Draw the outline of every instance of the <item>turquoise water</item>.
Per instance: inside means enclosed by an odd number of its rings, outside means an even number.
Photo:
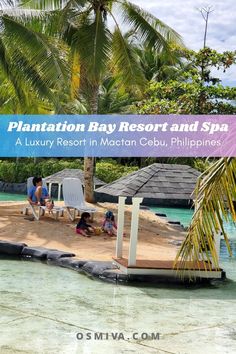
[[[220,354],[236,352],[236,336],[235,332],[236,324],[236,258],[223,265],[232,281],[218,282],[213,285],[204,287],[186,288],[178,286],[127,286],[110,284],[92,280],[85,276],[69,270],[32,262],[7,260],[0,260],[0,353],[7,354],[19,353],[82,354],[118,354],[122,353],[173,354]],[[149,339],[145,340],[141,338],[142,333],[153,334],[160,333],[160,339]],[[102,340],[95,339],[95,333],[109,333],[109,337]],[[123,333],[124,339],[112,340],[111,333]],[[76,333],[80,333],[80,341],[76,337]],[[86,338],[89,332],[92,339]],[[134,339],[133,333],[138,333]]]
[[[26,200],[26,196],[25,195],[17,194],[13,194],[0,192],[0,201],[24,201]]]
[[[167,219],[173,221],[180,221],[182,225],[187,226],[189,225],[193,214],[193,210],[192,209],[178,208],[168,208],[156,207],[152,207],[151,210],[152,211],[156,213],[163,213],[167,215]],[[231,238],[235,238],[236,240],[236,227],[234,223],[232,222],[228,222],[230,223],[224,224],[226,232]]]
[[[21,353],[46,354],[129,354],[133,353],[168,354],[230,354],[236,352],[236,239],[232,235],[230,243],[235,257],[229,258],[223,239],[221,242],[221,250],[220,254],[221,264],[230,279],[223,282],[216,281],[211,285],[203,287],[187,287],[172,285],[130,286],[116,285],[92,280],[84,275],[68,270],[34,262],[7,260],[0,260],[0,353],[7,354]],[[142,333],[155,334],[159,333],[159,339],[141,339]],[[124,338],[117,340],[112,340],[112,333],[122,333]],[[95,334],[105,333],[104,339],[96,339]],[[77,332],[82,339],[76,339]],[[172,215],[176,215],[176,209]]]

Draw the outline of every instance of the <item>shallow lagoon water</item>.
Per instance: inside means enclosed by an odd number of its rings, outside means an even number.
[[[183,208],[160,207],[159,207],[150,207],[151,211],[155,213],[161,213],[166,214],[168,220],[176,221],[180,221],[183,226],[188,226],[190,223],[193,213],[193,209]],[[236,228],[232,221],[228,223],[224,223],[227,231],[230,235],[234,234],[236,238]]]
[[[25,201],[26,199],[26,195],[19,194],[15,194],[9,193],[0,192],[0,201]]]
[[[69,353],[94,354],[107,353],[111,354],[126,353],[210,353],[219,354],[236,352],[236,258],[229,259],[222,242],[222,265],[225,269],[230,280],[222,282],[217,281],[214,285],[202,287],[162,286],[132,286],[116,285],[93,280],[84,275],[69,270],[28,261],[0,260],[0,353]],[[123,333],[125,338],[117,341],[112,339],[106,340],[86,339],[86,334],[90,332],[93,339],[95,332],[109,333],[113,332]],[[138,340],[132,338],[132,333],[137,333],[139,338],[143,332],[150,334],[160,333],[160,340]],[[80,332],[84,339],[78,340],[75,336]]]
[[[105,354],[139,353],[211,354],[236,353],[236,238],[232,232],[230,241],[234,257],[229,257],[223,240],[221,240],[221,266],[226,270],[228,281],[215,281],[212,285],[188,287],[172,285],[137,285],[132,286],[116,285],[93,280],[84,275],[65,269],[29,261],[8,260],[4,259],[0,260],[0,354],[25,353]],[[153,334],[160,334],[159,340],[155,339],[141,340],[142,333]],[[94,339],[95,334],[101,332],[110,334],[109,339],[104,335],[103,340]],[[123,333],[124,339],[112,340],[111,333]],[[78,340],[75,336],[78,332],[83,339]],[[131,338],[134,332],[139,339]],[[88,333],[93,339],[85,339]]]

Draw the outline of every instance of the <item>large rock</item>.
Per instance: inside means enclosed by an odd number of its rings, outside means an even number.
[[[27,245],[24,243],[20,243],[4,241],[0,241],[0,254],[4,254],[16,256],[20,256],[22,252],[22,251]]]

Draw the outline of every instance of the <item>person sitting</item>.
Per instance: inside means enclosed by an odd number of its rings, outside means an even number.
[[[89,233],[94,232],[94,228],[89,224],[88,223],[88,222],[90,218],[90,214],[87,212],[83,212],[81,215],[81,217],[76,227],[76,233],[80,234],[86,237],[90,237]]]
[[[53,200],[49,199],[48,191],[46,187],[43,187],[43,184],[42,177],[34,177],[32,181],[33,185],[29,190],[28,193],[28,200],[30,204],[34,205],[38,205],[45,206],[50,210],[54,207],[54,203]]]
[[[113,212],[111,211],[107,211],[105,215],[105,219],[104,219],[102,227],[105,232],[108,233],[109,236],[116,236],[117,232],[116,233],[117,227],[117,226],[115,222],[115,218]]]

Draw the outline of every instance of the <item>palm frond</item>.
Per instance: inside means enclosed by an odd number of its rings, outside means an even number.
[[[109,30],[106,26],[102,18],[102,13],[98,10],[95,15],[94,19],[88,16],[84,16],[78,26],[73,36],[72,41],[72,49],[79,52],[80,60],[86,68],[87,73],[90,79],[96,82],[100,81],[101,75],[105,69],[107,61],[109,57],[109,50],[111,46],[111,34]]]
[[[118,26],[116,28],[113,34],[112,51],[112,62],[114,63],[115,71],[118,79],[122,84],[123,86],[128,87],[133,87],[137,86],[140,87],[144,87],[146,81],[138,60],[137,55],[132,45],[128,41],[128,40],[124,38]]]
[[[0,38],[0,66],[2,70],[6,76],[9,75],[10,70],[9,69],[9,57],[8,59],[7,54],[5,46],[3,41],[1,37]]]
[[[26,8],[42,10],[51,10],[49,11],[60,9],[64,7],[68,2],[68,0],[21,0],[20,2],[20,6]]]
[[[126,24],[128,24],[134,31],[138,33],[140,41],[144,43],[148,46],[160,50],[168,47],[168,43],[171,42],[183,46],[183,43],[181,37],[178,33],[148,12],[133,4],[127,1],[123,1],[120,5],[122,12],[122,16]]]
[[[13,7],[14,8],[8,7],[10,8],[5,8],[1,11],[3,15],[7,15],[16,18],[21,19],[25,19],[35,17],[42,17],[44,14],[44,12],[40,10],[28,9],[24,9]]]
[[[21,22],[28,27],[32,28],[38,32],[44,33],[51,36],[63,37],[65,32],[66,32],[69,24],[73,25],[73,22],[76,17],[87,11],[91,4],[84,0],[75,0],[59,1],[55,0],[43,1],[21,1],[21,7],[17,9],[18,13],[18,19],[20,14],[23,14],[20,18]],[[14,15],[9,10],[9,15],[12,16]],[[30,10],[32,13],[30,16]],[[87,7],[85,6],[87,3]]]
[[[40,99],[36,90],[33,90],[31,85],[29,85],[29,82],[22,82],[15,72],[10,69],[11,77],[7,79],[5,73],[0,70],[0,79],[1,83],[0,90],[0,114],[45,114],[51,113],[53,108],[51,103],[45,99]]]
[[[213,266],[217,268],[219,267],[214,238],[217,233],[222,232],[229,252],[231,255],[231,252],[227,235],[225,231],[223,221],[229,221],[229,213],[231,216],[233,221],[236,221],[236,213],[234,204],[236,200],[236,158],[221,158],[213,164],[200,176],[195,192],[195,210],[189,229],[187,236],[178,253],[176,259],[176,264],[179,259],[181,260],[180,264],[184,264],[185,268],[187,268],[187,262],[195,260],[204,259],[211,261]]]
[[[0,7],[1,11],[6,8],[10,8],[15,6],[15,1],[11,0],[0,0]]]
[[[5,76],[5,78],[8,78],[12,84],[17,95],[20,100],[21,98],[22,103],[25,104],[26,102],[26,98],[23,87],[20,83],[17,78],[17,74],[16,73],[20,71],[14,69],[12,66],[11,57],[10,57],[4,42],[2,37],[2,39],[0,39],[0,67]]]
[[[67,8],[77,8],[85,5],[87,1],[85,0],[20,0],[20,5],[25,8],[31,8],[35,9],[51,11],[64,9]]]
[[[49,87],[58,87],[64,83],[68,76],[67,66],[61,58],[57,49],[46,40],[42,34],[37,33],[32,30],[25,27],[14,19],[7,16],[3,16],[2,19],[4,27],[4,42],[12,58],[12,62],[17,61],[17,57],[20,53],[24,53],[24,56],[27,57],[31,64],[37,66],[37,71],[42,79],[46,82]],[[16,51],[13,49],[15,48],[19,49]]]

